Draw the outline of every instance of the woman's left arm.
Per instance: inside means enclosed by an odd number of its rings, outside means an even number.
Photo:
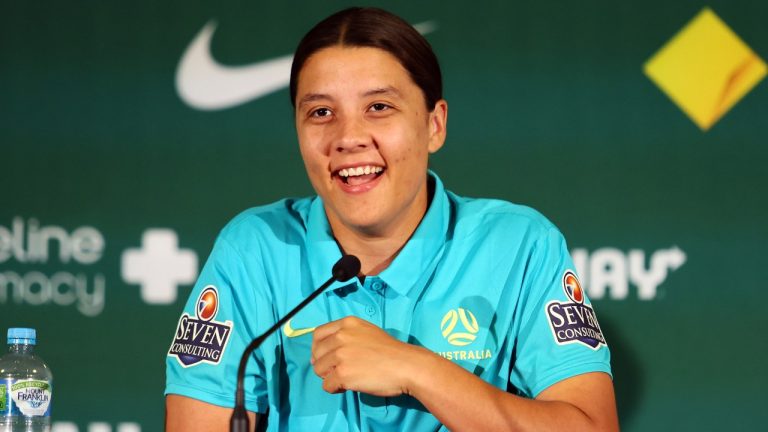
[[[492,386],[461,367],[423,348],[398,341],[373,324],[354,317],[348,317],[317,327],[313,338],[312,361],[315,371],[323,380],[323,387],[327,392],[335,393],[351,390],[382,396],[411,395],[420,401],[436,418],[453,431],[475,430],[502,431],[619,431],[612,379],[604,372],[586,373],[565,379],[547,388],[534,399],[519,397]]]

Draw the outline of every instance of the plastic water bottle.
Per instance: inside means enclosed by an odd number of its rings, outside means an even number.
[[[10,328],[7,333],[8,353],[0,358],[0,432],[50,432],[50,422],[52,387],[52,373],[46,364],[38,357],[33,354],[36,343],[36,329],[24,328]]]

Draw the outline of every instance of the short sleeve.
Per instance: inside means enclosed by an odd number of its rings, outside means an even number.
[[[562,380],[587,372],[604,372],[610,374],[610,354],[593,309],[578,279],[563,237],[557,229],[550,228],[533,244],[524,278],[518,316],[514,364],[510,376],[510,382],[522,395],[533,398],[546,388]]]
[[[237,370],[242,353],[251,340],[275,322],[260,256],[250,252],[247,259],[224,237],[220,235],[192,291],[177,325],[166,360],[166,383],[165,394],[178,394],[223,407],[233,407]],[[264,352],[263,347],[251,357],[246,369],[246,408],[250,411],[264,413],[268,404]]]

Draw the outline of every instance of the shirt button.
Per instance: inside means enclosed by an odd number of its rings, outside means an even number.
[[[375,313],[375,309],[374,307],[369,305],[370,306],[367,306],[365,311],[369,316],[373,316]]]
[[[382,289],[383,285],[381,282],[374,282],[372,286],[374,290],[376,290],[378,291]]]

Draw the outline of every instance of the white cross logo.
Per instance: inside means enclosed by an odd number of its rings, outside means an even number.
[[[128,249],[122,253],[122,279],[128,283],[141,285],[141,297],[148,304],[171,304],[177,299],[177,288],[179,284],[193,284],[197,276],[198,261],[196,253],[189,249],[178,249],[178,235],[171,229],[147,229],[142,236],[142,244],[141,248]]]

